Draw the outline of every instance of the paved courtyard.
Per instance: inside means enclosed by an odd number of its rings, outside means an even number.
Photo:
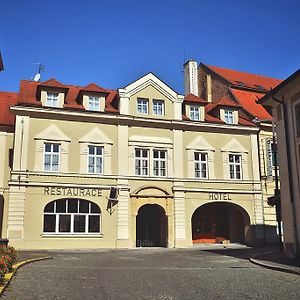
[[[277,299],[300,299],[300,276],[270,270],[251,264],[247,259],[253,250],[245,248],[241,249],[224,249],[220,248],[168,249],[105,250],[86,251],[50,252],[54,259],[37,262],[25,266],[19,270],[2,297],[6,299],[123,299]]]

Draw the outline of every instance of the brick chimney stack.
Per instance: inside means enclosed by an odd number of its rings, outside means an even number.
[[[188,60],[184,65],[184,81],[185,93],[186,95],[190,93],[196,96],[199,96],[198,85],[198,69],[197,62],[193,60]]]

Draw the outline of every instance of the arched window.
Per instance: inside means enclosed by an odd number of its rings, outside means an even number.
[[[100,209],[98,205],[92,202],[86,200],[78,199],[61,199],[50,202],[46,205],[44,211],[44,224],[43,231],[46,235],[47,233],[58,234],[93,234],[101,232],[100,224],[101,218],[101,213]]]

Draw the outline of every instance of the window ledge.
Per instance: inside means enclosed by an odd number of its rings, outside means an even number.
[[[53,234],[43,233],[40,236],[43,238],[103,238],[103,234],[55,234],[57,233]]]

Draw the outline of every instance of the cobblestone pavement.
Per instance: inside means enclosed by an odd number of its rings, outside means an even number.
[[[216,248],[168,249],[104,250],[87,251],[49,252],[54,258],[53,260],[46,260],[27,265],[20,269],[3,295],[3,299],[131,299],[254,299],[300,299],[300,276],[266,269],[249,263],[248,257],[257,254],[258,250],[246,248]]]

